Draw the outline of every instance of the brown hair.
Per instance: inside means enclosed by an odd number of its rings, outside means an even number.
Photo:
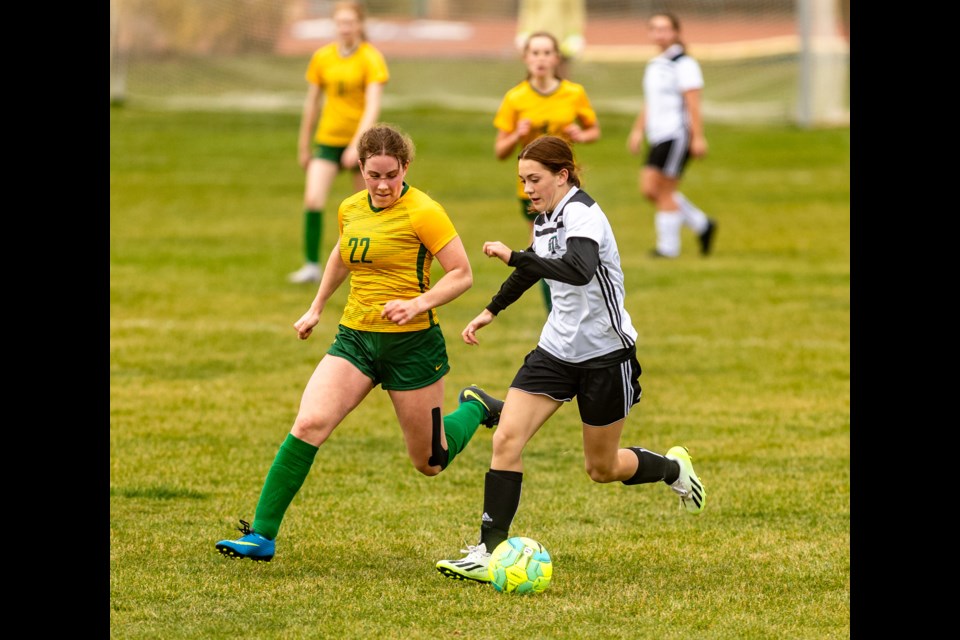
[[[538,162],[548,169],[552,174],[556,174],[565,169],[569,172],[567,182],[574,186],[580,187],[579,168],[576,163],[571,145],[563,139],[553,135],[544,135],[537,138],[525,146],[518,156],[518,160],[526,159]]]
[[[664,11],[651,14],[650,19],[657,17],[666,17],[670,22],[672,27],[677,33],[677,43],[686,51],[686,45],[680,37],[681,27],[679,18],[674,13]]]
[[[544,37],[549,39],[553,44],[554,49],[557,54],[558,58],[562,59],[559,42],[557,38],[552,33],[545,31],[537,31],[530,34],[526,39],[523,49],[523,53],[525,56],[529,49],[532,39],[538,37]],[[554,76],[558,79],[563,79],[561,75],[558,73],[559,65],[554,69]],[[530,79],[530,74],[528,71],[526,78]]]
[[[361,136],[357,144],[358,157],[363,165],[368,158],[379,155],[385,155],[397,159],[402,167],[413,161],[415,154],[415,146],[409,136],[394,125],[383,123],[379,123],[366,130]]]
[[[334,15],[341,10],[350,10],[354,12],[358,20],[361,24],[360,35],[362,41],[367,41],[367,37],[365,29],[362,25],[365,23],[366,17],[366,11],[364,5],[360,2],[349,0],[336,1],[330,16]]]

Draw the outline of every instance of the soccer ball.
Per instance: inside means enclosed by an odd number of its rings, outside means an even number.
[[[552,576],[552,560],[547,550],[538,542],[530,538],[517,536],[509,538],[498,545],[491,554],[488,566],[488,572],[492,586],[499,592],[512,593],[538,593],[544,591],[549,586]]]

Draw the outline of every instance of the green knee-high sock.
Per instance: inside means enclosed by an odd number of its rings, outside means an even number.
[[[549,285],[542,278],[540,281],[541,289],[546,307],[548,312],[552,311],[552,303],[551,298],[550,289]]]
[[[463,451],[474,435],[480,423],[485,417],[485,411],[479,402],[468,401],[461,404],[456,410],[444,417],[443,421],[448,447],[448,455],[447,466],[451,463],[457,454]]]
[[[320,247],[322,235],[322,210],[306,210],[304,216],[304,253],[307,262],[315,263],[319,263],[320,253]]]
[[[266,538],[275,539],[286,510],[294,497],[301,487],[311,467],[319,448],[288,434],[281,446],[268,472],[256,509],[253,530]]]

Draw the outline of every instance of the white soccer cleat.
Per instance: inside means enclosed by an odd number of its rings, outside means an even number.
[[[665,457],[678,462],[680,469],[680,473],[677,480],[669,487],[680,496],[680,507],[691,513],[697,514],[701,512],[705,505],[706,493],[705,488],[694,471],[691,457],[687,449],[681,446],[674,446],[666,453]]]
[[[288,275],[288,280],[293,283],[319,283],[322,275],[319,265],[315,263],[306,263],[298,270]]]
[[[446,577],[457,580],[470,580],[483,583],[490,582],[488,567],[490,556],[483,542],[475,546],[471,545],[460,551],[468,555],[459,560],[441,560],[437,562],[436,567],[439,572]]]

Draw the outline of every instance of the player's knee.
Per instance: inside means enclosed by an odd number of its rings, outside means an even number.
[[[606,465],[599,465],[590,461],[586,461],[585,466],[585,471],[592,481],[598,483],[609,483],[616,480],[615,473],[615,467]]]
[[[326,205],[326,198],[321,196],[311,196],[304,199],[304,207],[308,210],[314,211],[323,210]]]
[[[495,452],[506,453],[512,451],[517,448],[517,439],[507,430],[498,428],[498,429],[494,431],[492,438],[492,447]]]
[[[291,430],[291,434],[298,439],[309,442],[325,441],[332,429],[324,423],[323,419],[317,415],[300,413],[297,417]]]
[[[444,469],[438,465],[432,464],[430,460],[414,460],[413,462],[415,470],[428,477],[432,477],[438,475]]]

